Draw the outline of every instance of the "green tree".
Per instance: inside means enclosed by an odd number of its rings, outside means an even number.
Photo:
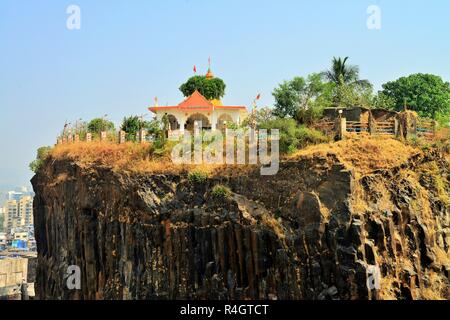
[[[359,67],[354,65],[347,64],[348,58],[333,57],[330,69],[322,73],[323,78],[336,86],[333,93],[333,102],[336,107],[349,107],[357,105],[370,107],[373,98],[372,91],[373,88],[370,82],[366,80],[359,79]]]
[[[39,148],[38,147],[37,153],[36,160],[32,161],[29,165],[30,170],[36,173],[42,165],[47,157],[51,149],[52,148],[48,146],[44,146]]]
[[[299,120],[301,123],[305,119],[307,113],[313,114],[320,113],[320,110],[331,105],[331,96],[333,84],[323,82],[320,74],[314,73],[309,75],[306,79],[302,77],[296,77],[289,81],[285,81],[278,86],[272,93],[275,99],[275,108],[273,112],[275,116],[282,118],[289,117]],[[315,109],[314,113],[311,109]]]
[[[206,78],[206,76],[194,76],[189,78],[187,82],[181,85],[179,89],[185,97],[189,96],[197,90],[205,97],[210,100],[215,99],[219,99],[223,97],[225,93],[226,86],[223,80],[219,78]]]
[[[399,111],[403,110],[405,105],[408,109],[416,111],[421,116],[436,119],[440,117],[444,117],[450,113],[450,105],[449,101],[450,95],[450,83],[444,82],[442,78],[436,75],[419,73],[410,75],[406,77],[402,77],[394,81],[388,82],[382,85],[383,90],[381,92],[383,95],[392,99],[395,110]]]
[[[123,130],[126,134],[126,140],[131,141],[136,141],[137,132],[143,127],[143,124],[138,116],[132,116],[128,117],[125,117],[122,122],[121,126],[121,130]]]
[[[392,110],[396,109],[395,108],[395,99],[391,98],[393,97],[386,96],[383,92],[379,91],[373,98],[373,107],[376,108]]]
[[[323,76],[329,81],[333,83],[338,86],[342,84],[356,84],[363,87],[370,87],[371,85],[368,80],[363,80],[359,79],[359,67],[355,65],[351,65],[347,64],[348,56],[343,59],[339,57],[333,57],[332,62],[331,68],[323,73]]]
[[[121,126],[121,130],[126,131],[126,139],[129,141],[136,141],[136,136],[140,129],[145,129],[150,134],[158,137],[161,131],[161,124],[158,120],[154,119],[150,121],[144,121],[141,117],[135,116],[131,116],[129,117],[125,117],[122,122]]]
[[[98,134],[102,131],[111,131],[115,130],[115,126],[112,122],[102,118],[95,118],[88,123],[87,128],[90,133],[94,133]]]
[[[359,106],[371,108],[374,102],[374,97],[372,87],[365,86],[361,86],[356,83],[352,83],[348,84],[343,82],[338,86],[336,86],[333,92],[333,97],[334,105],[338,107],[348,108],[356,106]]]
[[[144,124],[145,129],[147,130],[149,134],[156,136],[158,136],[161,132],[161,127],[162,125],[160,121],[156,119],[152,119],[151,121],[145,121]]]

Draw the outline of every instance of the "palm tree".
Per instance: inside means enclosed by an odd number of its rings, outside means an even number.
[[[339,57],[333,57],[331,69],[324,72],[323,73],[324,78],[331,82],[335,83],[338,87],[342,84],[353,85],[358,85],[365,88],[372,86],[368,80],[359,80],[359,67],[354,65],[347,65],[348,56],[343,59]]]

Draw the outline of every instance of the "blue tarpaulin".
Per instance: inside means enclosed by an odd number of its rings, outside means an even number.
[[[26,241],[22,240],[13,240],[12,245],[13,248],[23,249],[27,249],[27,245]]]

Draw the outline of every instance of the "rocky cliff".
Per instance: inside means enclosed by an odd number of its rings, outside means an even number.
[[[388,150],[382,142],[374,141],[356,161],[345,148],[354,148],[351,143],[328,149],[297,155],[281,162],[278,174],[273,176],[260,176],[258,168],[226,168],[212,172],[206,180],[189,179],[187,171],[173,172],[137,172],[122,170],[96,162],[82,163],[74,156],[50,156],[32,181],[36,193],[34,209],[38,259],[36,294],[41,299],[344,299],[449,299],[449,262],[448,161],[437,153],[412,150],[397,158],[395,152],[403,152],[396,144]],[[66,271],[71,264],[81,267],[81,290],[69,290],[66,286]],[[232,191],[223,195],[212,192],[214,185],[226,185]],[[383,161],[375,159],[378,152],[388,153]]]

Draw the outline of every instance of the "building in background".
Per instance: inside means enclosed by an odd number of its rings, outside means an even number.
[[[21,187],[16,190],[10,191],[7,192],[7,200],[14,200],[18,201],[22,198],[26,196],[35,196],[33,195],[35,194],[26,187]]]
[[[2,232],[0,234],[0,251],[5,249],[7,245],[7,234]]]
[[[18,200],[14,199],[7,200],[4,205],[3,209],[4,221],[3,228],[4,232],[9,234],[13,229],[25,227],[33,225],[33,197],[29,195],[22,195]],[[14,193],[14,198],[16,195]]]
[[[17,227],[18,215],[18,202],[15,200],[7,200],[4,205],[3,212],[4,210],[4,222],[3,229],[6,233],[10,233],[13,228]]]
[[[23,197],[18,201],[18,219],[20,223],[19,226],[28,226],[33,224],[33,197],[28,195]]]
[[[0,206],[0,231],[3,231],[4,225],[3,226],[4,216],[4,210],[3,206]]]

